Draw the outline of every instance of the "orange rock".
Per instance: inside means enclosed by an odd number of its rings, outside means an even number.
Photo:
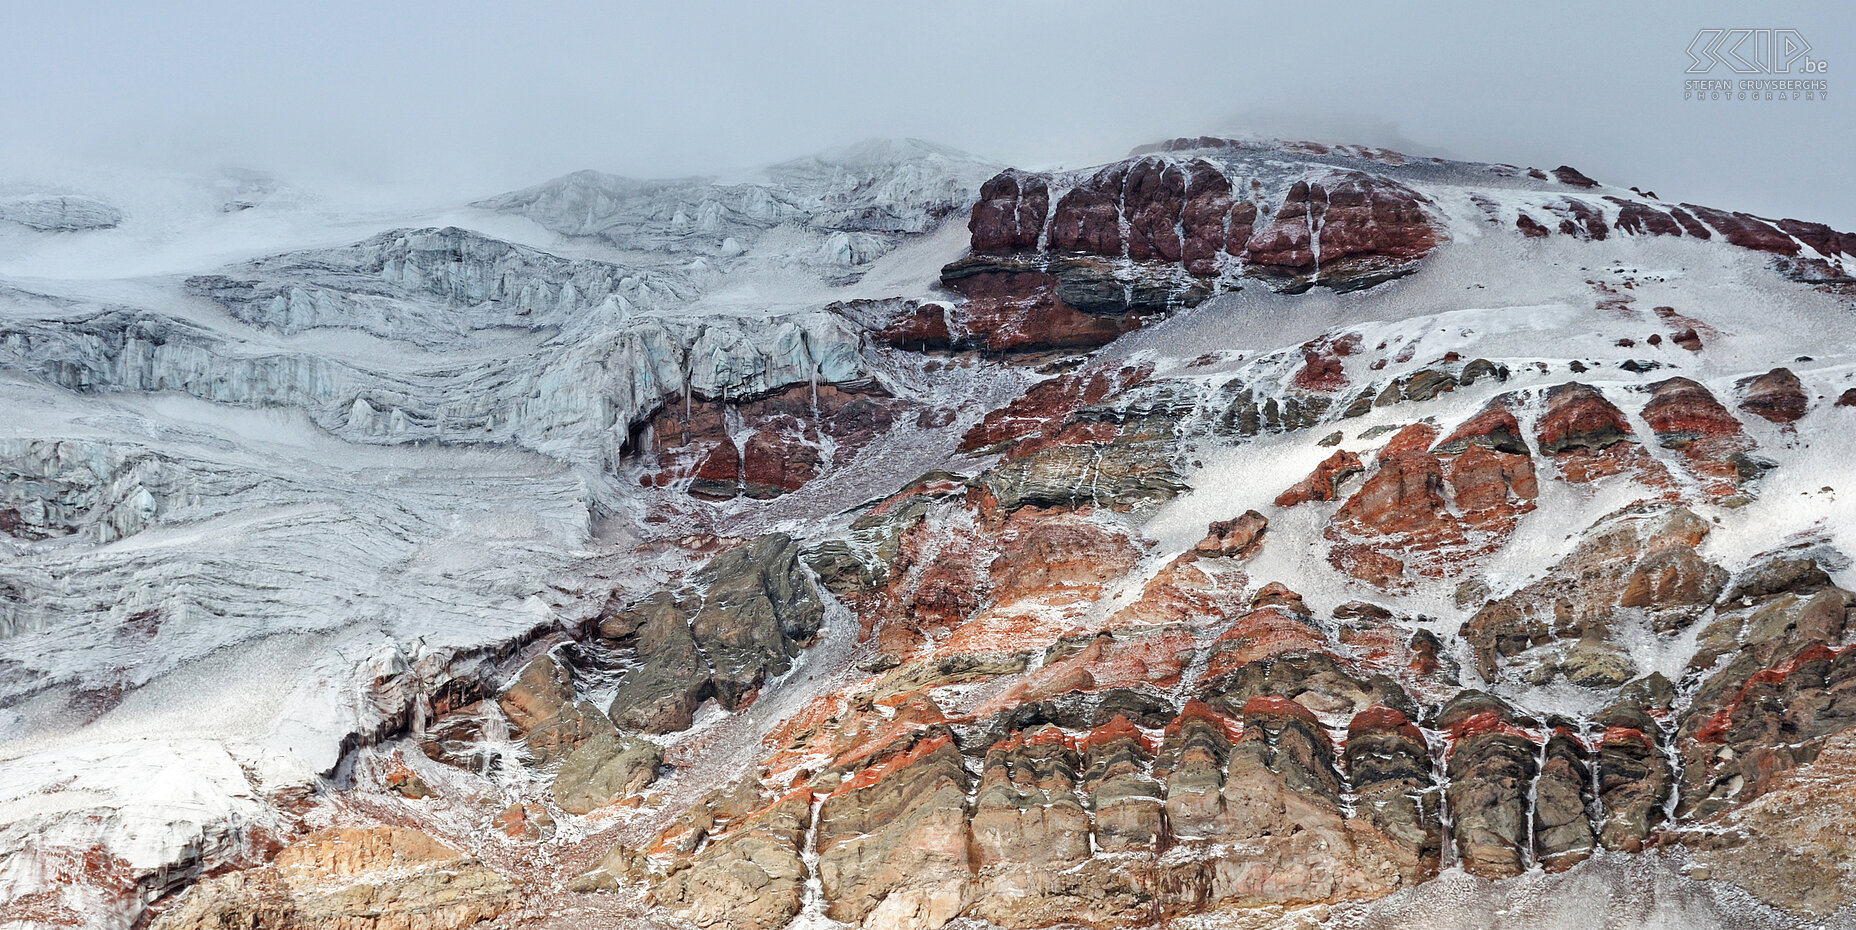
[[[1704,493],[1716,500],[1738,493],[1740,481],[1758,472],[1746,455],[1755,447],[1739,422],[1703,385],[1686,378],[1672,378],[1651,386],[1652,396],[1641,413],[1662,446],[1680,451],[1688,469],[1701,481]]]
[[[1329,501],[1337,499],[1339,485],[1353,475],[1363,472],[1364,468],[1358,456],[1351,452],[1343,450],[1336,452],[1318,465],[1309,476],[1277,497],[1274,502],[1277,507],[1290,507],[1310,501]]]
[[[970,452],[1050,431],[1054,432],[1070,414],[1080,407],[1101,402],[1111,395],[1140,383],[1151,374],[1151,367],[1142,366],[1108,371],[1098,370],[1068,374],[1037,383],[1018,399],[988,414],[965,434],[958,449],[963,452]]]
[[[1207,537],[1195,546],[1193,552],[1209,557],[1234,557],[1242,559],[1252,557],[1261,547],[1268,520],[1255,510],[1251,510],[1236,518],[1210,523]]]
[[[1428,450],[1438,434],[1437,428],[1431,424],[1419,422],[1405,426],[1396,433],[1377,454],[1376,459],[1380,464],[1404,454]]]

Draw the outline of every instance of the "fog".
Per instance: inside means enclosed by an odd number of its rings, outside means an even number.
[[[271,171],[296,184],[378,184],[442,199],[480,196],[585,167],[644,177],[725,172],[877,136],[917,136],[1025,167],[1082,166],[1118,157],[1137,144],[1180,135],[1237,131],[1387,145],[1419,153],[1550,167],[1567,162],[1595,177],[1683,200],[1856,228],[1856,175],[1848,166],[1856,124],[1840,75],[1856,63],[1856,4],[1579,2],[1550,7],[1514,4],[984,2],[765,3],[327,2],[292,6],[211,0],[130,4],[0,0],[0,182],[29,183],[79,163],[206,171],[231,166]],[[1827,100],[1700,102],[1682,100],[1690,43],[1701,28],[1796,28],[1830,70]]]

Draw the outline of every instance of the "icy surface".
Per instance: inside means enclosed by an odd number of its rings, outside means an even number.
[[[972,472],[984,461],[952,455],[950,439],[1039,376],[984,360],[930,361],[874,347],[861,321],[824,308],[854,298],[940,299],[938,269],[965,249],[961,214],[994,165],[919,142],[879,142],[772,166],[749,178],[634,181],[586,171],[467,207],[400,204],[360,212],[262,175],[141,180],[117,193],[120,225],[67,236],[0,228],[0,286],[0,506],[22,530],[0,538],[0,900],[55,888],[88,926],[125,926],[141,906],[90,892],[52,851],[106,849],[149,892],[194,869],[240,861],[290,792],[339,782],[347,750],[416,725],[433,690],[493,666],[487,655],[578,624],[613,592],[647,591],[698,561],[673,540],[710,531],[820,536],[848,522],[847,510],[937,466]],[[1761,254],[1695,239],[1525,240],[1511,232],[1514,213],[1559,195],[1538,182],[1492,169],[1340,151],[1325,164],[1400,172],[1446,219],[1451,237],[1413,276],[1355,294],[1230,291],[1103,349],[1101,364],[1141,363],[1207,398],[1233,377],[1270,391],[1299,366],[1303,341],[1353,331],[1374,351],[1346,360],[1350,391],[1387,382],[1453,353],[1507,364],[1513,378],[1459,389],[1446,403],[1394,405],[1298,434],[1212,443],[1200,422],[1188,424],[1187,493],[1136,519],[1157,547],[1141,563],[1150,572],[1200,540],[1208,522],[1258,508],[1270,517],[1270,543],[1247,569],[1255,582],[1284,581],[1321,614],[1349,599],[1391,600],[1330,568],[1320,535],[1334,504],[1275,510],[1270,501],[1331,452],[1311,440],[1339,428],[1342,448],[1369,455],[1390,436],[1368,432],[1433,416],[1445,432],[1498,392],[1519,391],[1530,430],[1542,389],[1578,376],[1634,412],[1642,386],[1678,373],[1702,382],[1731,407],[1738,379],[1787,364],[1812,388],[1814,409],[1793,429],[1743,417],[1774,470],[1747,507],[1699,509],[1715,526],[1706,554],[1731,568],[1788,541],[1815,541],[1856,553],[1856,454],[1833,397],[1856,382],[1847,299],[1774,276]],[[950,416],[938,431],[903,422],[820,481],[776,501],[702,505],[639,487],[625,453],[632,429],[664,405],[828,383],[878,387]],[[1500,926],[1742,926],[1738,903],[1647,866],[1598,859],[1558,880],[1527,876],[1499,888],[1448,874],[1434,890],[1333,918],[1334,927],[1467,926],[1501,906]],[[848,669],[854,620],[834,604],[828,636],[744,715],[707,714],[670,752],[691,763],[662,788],[672,803],[633,819],[563,824],[563,837],[644,828],[751,763],[766,730]],[[1590,521],[1634,498],[1619,481],[1578,487],[1543,479],[1541,505],[1478,573],[1497,594],[1518,588],[1566,553]],[[1464,616],[1449,581],[1423,582],[1396,605],[1449,640]],[[1645,346],[1664,304],[1713,328],[1705,353]],[[1595,691],[1500,686],[1533,711],[1589,711]],[[1612,910],[1540,909],[1543,881],[1555,898],[1617,888]],[[1678,671],[1693,643],[1644,640],[1645,667]],[[1258,150],[1240,155],[1272,171],[1308,155]],[[1631,295],[1623,307],[1603,302],[1596,283]],[[1661,367],[1636,375],[1618,365],[1647,357]]]
[[[0,222],[9,222],[38,231],[73,231],[111,228],[121,223],[124,216],[120,210],[98,199],[81,195],[58,195],[43,194],[0,198]]]
[[[527,217],[546,229],[569,236],[598,237],[620,248],[701,255],[724,261],[765,251],[838,278],[898,246],[904,234],[925,233],[969,205],[980,184],[1001,167],[956,151],[917,140],[875,140],[774,165],[741,179],[639,180],[585,171],[480,202],[481,207]]]
[[[660,583],[691,559],[641,542],[637,519],[657,508],[622,458],[632,428],[666,405],[824,384],[909,392],[940,404],[1003,395],[988,377],[948,379],[949,397],[925,387],[919,361],[895,360],[867,345],[862,325],[823,308],[835,301],[921,291],[964,240],[936,232],[990,169],[960,154],[900,142],[776,165],[742,203],[778,196],[778,222],[743,227],[709,267],[657,251],[566,240],[525,220],[461,206],[355,214],[264,177],[131,179],[135,209],[121,226],[51,241],[0,230],[17,248],[0,253],[0,510],[15,531],[0,541],[0,900],[53,892],[89,926],[122,926],[151,898],[202,869],[250,860],[254,831],[273,824],[277,797],[325,783],[349,748],[418,724],[430,695],[454,678],[480,678],[499,650],[579,621],[615,589]],[[822,517],[888,488],[889,473],[847,460],[843,484],[797,495],[789,506],[730,504],[740,526]],[[739,726],[768,727],[806,691],[793,686]],[[798,665],[808,676],[851,644],[842,630]],[[113,878],[84,872],[88,849],[121,859]],[[901,462],[915,455],[907,432],[878,440]],[[90,887],[127,883],[141,890],[121,900]],[[857,264],[861,287],[833,270]]]

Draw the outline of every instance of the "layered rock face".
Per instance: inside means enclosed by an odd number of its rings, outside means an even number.
[[[776,165],[746,184],[572,176],[484,203],[550,229],[549,245],[409,224],[340,248],[317,245],[173,280],[0,289],[0,392],[15,413],[0,453],[0,921],[36,927],[302,926],[426,930],[513,924],[779,930],[1303,925],[1329,917],[1373,927],[1473,900],[1519,915],[1566,887],[1639,925],[1834,926],[1849,906],[1856,642],[1842,435],[1851,375],[1820,334],[1845,315],[1848,237],[1810,225],[1668,204],[1579,174],[1410,158],[1374,149],[1189,139],[1082,172],[1008,171],[910,142]],[[102,293],[161,295],[144,307],[99,304]]]
[[[432,442],[517,445],[603,471],[624,471],[642,459],[649,472],[639,480],[704,496],[775,496],[795,490],[888,429],[898,412],[914,406],[894,400],[866,353],[866,336],[859,323],[832,309],[805,310],[751,323],[727,318],[687,320],[662,313],[699,294],[684,270],[570,259],[456,228],[393,230],[352,246],[287,253],[185,281],[189,293],[212,300],[241,321],[284,340],[277,344],[217,332],[168,313],[88,306],[76,315],[47,301],[46,313],[8,321],[4,340],[19,365],[71,390],[100,393],[174,391],[223,404],[302,407],[324,427],[353,442],[391,444]],[[297,347],[287,336],[347,329],[424,349],[405,370],[380,370],[371,359],[322,355]],[[735,445],[737,480],[714,483],[729,468],[722,445]],[[529,332],[531,342],[510,347],[507,338]]]
[[[660,592],[599,620],[598,637],[615,648],[633,650],[637,665],[622,678],[610,709],[619,723],[658,734],[688,728],[694,710],[712,695],[725,709],[736,710],[752,702],[763,683],[786,672],[799,651],[819,634],[823,620],[823,605],[791,537],[775,533],[714,559],[694,577],[696,588],[675,592]]]
[[[1113,164],[1086,175],[1044,176],[1008,170],[983,185],[969,223],[975,259],[944,273],[944,280],[1008,271],[1014,262],[1053,270],[1053,294],[1082,310],[1100,313],[1196,302],[1206,295],[1204,280],[1229,271],[1280,280],[1291,290],[1322,283],[1341,289],[1364,287],[1407,272],[1437,244],[1439,232],[1422,195],[1385,176],[1339,169],[1297,178],[1277,177],[1241,157],[1254,153],[1228,148],[1207,150],[1199,157],[1148,155]],[[1124,259],[1150,269],[1154,294],[1117,295],[1111,272],[1111,259]],[[1170,267],[1184,273],[1175,288],[1160,287],[1158,276]],[[1283,188],[1273,201],[1258,195],[1264,185]]]
[[[515,886],[502,875],[413,829],[383,828],[322,830],[281,851],[268,866],[206,881],[190,895],[184,905],[159,917],[152,926],[173,930],[234,926],[391,930],[450,930],[494,919],[516,904]]]
[[[957,311],[965,326],[991,333],[984,346],[998,351],[1084,347],[1106,343],[1156,314],[1197,304],[1234,277],[1253,276],[1292,292],[1320,284],[1340,290],[1363,288],[1410,272],[1443,235],[1424,196],[1388,177],[1335,167],[1292,177],[1254,158],[1255,152],[1228,147],[1198,156],[1149,154],[1086,173],[1045,175],[1009,170],[985,182],[970,216],[972,256],[945,267],[941,280],[966,298]]]

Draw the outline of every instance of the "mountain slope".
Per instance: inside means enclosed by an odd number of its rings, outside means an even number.
[[[1004,170],[921,143],[875,143],[772,167],[748,182],[638,182],[582,173],[341,245],[305,234],[302,248],[156,279],[20,282],[0,296],[0,385],[20,414],[0,442],[0,623],[8,646],[0,673],[0,917],[33,925],[456,927],[479,923],[830,927],[1269,925],[1440,923],[1549,898],[1519,925],[1758,925],[1850,919],[1849,799],[1835,790],[1856,721],[1845,417],[1856,417],[1856,365],[1843,349],[1856,239],[1816,225],[1672,204],[1578,174],[1427,160],[1359,148],[1199,139],[1168,142],[1099,169],[1049,174]]]

